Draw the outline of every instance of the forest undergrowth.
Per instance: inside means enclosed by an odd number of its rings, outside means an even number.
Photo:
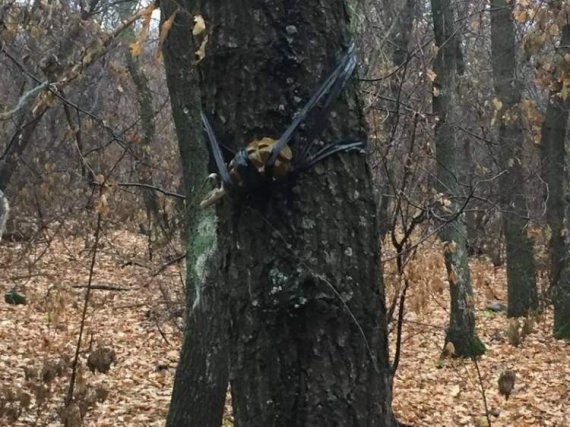
[[[448,318],[448,292],[440,245],[425,243],[411,262],[406,273],[411,283],[403,326],[401,361],[395,378],[393,406],[399,420],[418,426],[469,426],[486,425],[484,393],[493,426],[565,426],[570,416],[570,344],[552,339],[552,314],[549,308],[527,321],[521,319],[518,326],[526,331],[514,346],[513,328],[517,325],[502,312],[485,309],[493,304],[495,308],[506,301],[505,267],[495,267],[485,258],[471,260],[474,285],[478,333],[487,347],[487,353],[476,361],[441,356],[445,329]],[[117,230],[103,235],[97,257],[75,391],[77,407],[85,426],[160,426],[164,424],[179,350],[183,320],[183,261],[169,265],[172,258],[156,256],[148,262],[147,240],[144,236]],[[0,248],[0,290],[3,296],[12,289],[26,296],[26,305],[12,305],[0,300],[0,424],[19,426],[40,425],[61,425],[62,416],[70,420],[73,415],[61,411],[67,392],[89,274],[92,242],[81,238],[55,238],[51,242],[27,247],[25,243],[4,242]],[[95,369],[88,357],[101,348],[113,351],[113,363],[106,374]],[[497,385],[498,377],[508,369],[516,373],[515,386],[508,400],[500,394]],[[385,270],[388,302],[399,282],[388,262]],[[229,404],[224,423],[232,426]],[[391,353],[395,346],[395,333],[392,327]]]

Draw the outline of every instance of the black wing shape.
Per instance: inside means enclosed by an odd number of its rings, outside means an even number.
[[[273,148],[267,163],[267,169],[272,168],[279,154],[297,129],[314,107],[328,94],[326,99],[324,108],[327,108],[344,87],[351,75],[356,65],[355,52],[354,44],[351,44],[343,57],[337,66],[295,117],[293,121],[281,136]]]
[[[320,110],[316,119],[306,138],[306,143],[301,146],[301,148],[295,158],[298,169],[307,169],[307,164],[313,165],[317,162],[337,152],[344,151],[351,151],[351,147],[347,150],[343,150],[344,143],[342,141],[330,145],[331,148],[323,147],[315,151],[318,145],[312,143],[321,133],[325,124],[325,120],[329,113],[332,107],[332,103],[342,91],[351,77],[356,65],[356,59],[353,54],[344,67],[334,84],[331,88],[324,104]],[[317,161],[312,160],[318,157]]]
[[[229,189],[233,184],[228,171],[223,155],[221,151],[220,145],[215,135],[211,125],[207,117],[204,112],[201,112],[201,117],[202,125],[207,135],[215,162],[217,168],[224,187]]]
[[[338,152],[350,152],[355,151],[359,153],[364,153],[365,142],[360,140],[355,140],[353,141],[342,141],[324,146],[314,153],[309,155],[299,166],[298,171],[300,172],[308,169],[322,160]]]

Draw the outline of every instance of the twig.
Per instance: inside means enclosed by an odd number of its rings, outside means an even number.
[[[16,106],[11,110],[4,112],[0,113],[0,120],[7,120],[9,119],[28,104],[34,96],[45,89],[49,86],[49,82],[46,81],[33,88],[26,93],[22,96],[20,98]]]
[[[404,288],[400,298],[398,318],[397,322],[396,339],[396,346],[394,358],[391,369],[391,374],[393,378],[398,368],[400,359],[402,343],[402,332],[404,320],[405,306],[405,302],[407,291],[409,287],[409,281],[406,277],[404,280]]]
[[[144,307],[148,307],[149,306],[149,302],[145,302],[141,303],[135,303],[131,304],[119,305],[112,307],[115,310],[120,310],[127,309]],[[171,302],[170,301],[164,300],[161,300],[157,301],[153,301],[154,306],[155,305],[167,305]]]
[[[448,327],[443,326],[426,323],[417,321],[409,320],[404,319],[403,322],[406,323],[434,329],[442,331],[446,331]]]
[[[56,76],[58,81],[48,82],[45,88],[55,96],[60,97],[60,91],[80,76],[84,70],[105,54],[113,41],[127,28],[141,17],[142,10],[133,15],[127,19],[117,28],[106,37],[93,43],[85,49],[84,53],[81,58]],[[51,106],[49,99],[42,98],[36,101],[31,109],[33,118],[41,117]],[[16,59],[14,55],[7,51],[4,46],[0,46],[0,50],[5,55],[29,76],[38,81],[37,77],[28,72],[21,62]]]
[[[128,266],[135,266],[145,268],[147,268],[147,265],[146,265],[141,262],[139,262],[134,260],[131,260],[127,261],[121,265],[121,268],[124,268]]]
[[[476,368],[476,370],[478,377],[480,387],[484,405],[485,413],[486,418],[488,423],[488,427],[492,427],[492,425],[490,417],[486,396],[484,385],[480,370],[475,356],[473,356],[472,359]]]
[[[97,213],[97,223],[95,233],[95,238],[89,274],[87,289],[85,296],[80,326],[79,334],[77,342],[75,354],[72,365],[72,374],[71,374],[68,392],[65,403],[66,407],[70,405],[73,399],[74,389],[77,372],[78,361],[80,352],[82,338],[84,330],[87,313],[92,286],[92,282],[94,274],[94,270],[101,229],[102,217],[101,213]]]
[[[428,233],[424,236],[417,242],[407,248],[403,249],[404,252],[411,252],[415,250],[422,244],[435,235],[443,228],[449,224],[453,223],[457,219],[460,217],[463,212],[465,212],[466,207],[473,196],[473,193],[472,193],[466,197],[464,203],[450,218],[446,219],[437,218],[443,222],[433,230]],[[398,254],[385,258],[381,260],[382,264],[395,259],[400,255]],[[432,211],[430,215],[435,216]]]
[[[186,258],[186,253],[175,257],[164,264],[152,275],[153,277],[157,276],[170,266],[177,263],[182,260]]]
[[[164,340],[169,347],[170,345],[170,343],[166,336],[162,330],[156,317],[154,320],[154,322],[161,336]]]
[[[163,188],[148,184],[140,183],[116,183],[114,184],[120,187],[138,187],[150,190],[157,191],[167,196],[168,196],[185,200],[186,198],[184,195],[174,192],[163,189]]]
[[[83,288],[88,288],[93,290],[97,290],[118,291],[129,291],[132,289],[117,286],[109,285],[93,285],[88,284],[86,285],[73,285],[72,288],[80,289]]]

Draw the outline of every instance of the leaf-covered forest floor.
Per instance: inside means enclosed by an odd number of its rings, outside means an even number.
[[[479,335],[489,350],[475,365],[473,361],[440,357],[448,313],[447,285],[439,247],[421,250],[407,272],[411,285],[404,325],[402,354],[394,386],[394,410],[400,420],[418,426],[486,425],[482,392],[483,387],[493,426],[570,426],[570,344],[551,339],[552,315],[550,309],[542,314],[531,332],[517,348],[509,344],[507,331],[510,322],[504,314],[484,310],[493,299],[505,301],[505,271],[484,260],[474,260],[472,264]],[[163,426],[167,411],[180,342],[181,304],[183,296],[182,273],[176,263],[160,271],[166,260],[157,256],[149,263],[145,237],[124,232],[106,232],[97,256],[93,285],[123,290],[96,289],[92,291],[81,351],[77,390],[82,399],[79,404],[86,413],[83,426]],[[3,243],[0,247],[0,395],[1,426],[61,425],[58,409],[65,399],[70,375],[69,360],[74,355],[91,259],[91,239],[56,239],[49,244]],[[116,355],[116,362],[107,374],[93,373],[85,366],[89,352],[101,346],[112,348]],[[497,386],[499,375],[507,369],[516,371],[516,383],[509,401],[499,394]],[[27,304],[15,306],[4,303],[4,293],[15,286],[27,297]],[[398,283],[388,263],[386,271],[388,301]],[[53,364],[64,367],[50,375]],[[172,254],[181,248],[171,248]]]
[[[400,420],[418,426],[487,426],[483,396],[484,392],[492,426],[570,426],[570,342],[552,339],[553,320],[551,307],[529,321],[532,330],[516,348],[509,340],[514,321],[507,318],[504,312],[497,313],[487,309],[491,303],[506,303],[506,278],[505,265],[496,268],[486,259],[475,259],[470,262],[471,272],[474,285],[478,335],[486,346],[487,352],[475,362],[469,359],[441,358],[446,327],[449,316],[449,300],[441,244],[436,242],[429,250],[419,251],[417,257],[410,264],[407,275],[412,283],[402,337],[402,354],[394,385],[394,410]],[[507,370],[515,371],[516,377],[514,389],[507,401],[498,391],[498,378]],[[388,265],[386,274],[388,294],[395,284]],[[391,351],[393,355],[395,344],[392,338]],[[520,327],[526,321],[521,318]]]

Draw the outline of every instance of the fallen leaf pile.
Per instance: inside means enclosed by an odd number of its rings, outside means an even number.
[[[490,420],[493,427],[530,426],[555,426],[562,427],[570,425],[570,342],[552,339],[552,312],[550,306],[533,321],[521,320],[526,335],[517,347],[510,344],[508,333],[511,322],[503,311],[496,312],[487,308],[498,300],[506,304],[506,278],[505,267],[496,268],[486,259],[473,259],[470,263],[475,292],[474,297],[477,314],[477,333],[487,348],[487,353],[477,360],[477,365],[470,359],[441,358],[446,328],[449,316],[449,297],[446,271],[443,262],[441,245],[435,242],[431,248],[423,250],[410,262],[408,274],[411,282],[408,305],[404,320],[402,356],[394,382],[393,407],[399,421],[418,426],[487,426],[482,388],[486,397]],[[501,393],[497,384],[501,375],[509,370],[517,376],[508,401]],[[399,284],[391,265],[386,265],[387,298]],[[392,331],[390,351],[394,353],[395,339]],[[477,367],[481,373],[482,386],[477,371]]]
[[[166,417],[181,338],[183,289],[181,265],[172,265],[161,271],[164,260],[148,261],[145,237],[123,232],[106,232],[97,256],[92,292],[80,353],[75,394],[85,397],[65,413],[61,410],[67,393],[89,273],[92,241],[78,238],[55,239],[49,244],[37,244],[32,248],[23,243],[3,243],[0,247],[0,290],[3,294],[14,289],[27,297],[25,305],[11,305],[0,299],[0,401],[4,402],[5,418],[0,418],[0,425],[6,425],[6,416],[13,417],[10,426],[61,425],[61,419],[83,419],[84,426],[163,426]],[[506,303],[504,268],[495,269],[485,260],[472,260],[479,335],[487,347],[487,353],[476,362],[451,358],[440,359],[448,316],[447,276],[441,260],[441,247],[436,245],[421,252],[410,264],[407,273],[410,285],[404,324],[402,354],[394,385],[394,409],[399,421],[419,426],[468,426],[487,425],[478,368],[493,426],[566,426],[570,419],[570,344],[551,338],[552,314],[549,309],[532,321],[518,347],[512,346],[508,337],[509,321],[503,311],[484,310],[495,301]],[[516,380],[507,400],[500,393],[497,380],[507,370],[516,373]],[[386,280],[388,302],[400,282],[387,263]],[[228,406],[224,425],[232,425]],[[394,335],[392,331],[390,352],[394,353]]]
[[[107,395],[86,412],[83,426],[162,426],[167,413],[174,372],[178,358],[181,318],[172,315],[171,306],[182,301],[183,288],[179,268],[174,265],[155,277],[149,273],[145,238],[124,233],[113,233],[105,238],[98,254],[93,284],[105,288],[92,290],[80,355],[78,390],[84,385]],[[22,305],[0,304],[0,394],[25,392],[33,397],[31,403],[11,425],[17,426],[42,425],[61,425],[59,414],[69,385],[70,361],[74,356],[89,271],[92,248],[80,239],[51,242],[49,249],[38,244],[33,253],[25,252],[27,259],[17,259],[25,248],[14,242],[0,247],[0,289],[3,294],[15,285],[27,296],[28,304]],[[39,384],[47,389],[45,402],[39,406],[35,389]],[[49,369],[51,360],[63,360],[61,369]],[[31,381],[42,368],[51,381],[45,381],[37,374],[38,380]],[[114,291],[106,288],[119,288],[124,290]],[[28,271],[33,263],[33,274]]]

